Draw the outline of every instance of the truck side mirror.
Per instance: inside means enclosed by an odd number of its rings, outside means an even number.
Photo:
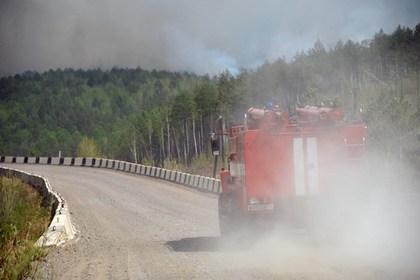
[[[211,145],[212,153],[214,156],[218,156],[220,154],[219,143],[217,140],[217,138],[214,133],[213,135],[212,133],[211,138]]]

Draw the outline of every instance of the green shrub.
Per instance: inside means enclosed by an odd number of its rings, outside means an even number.
[[[21,279],[31,274],[32,266],[33,262],[40,259],[45,256],[44,250],[34,245],[46,229],[50,220],[50,210],[42,206],[42,199],[34,188],[14,178],[0,177],[0,279]]]

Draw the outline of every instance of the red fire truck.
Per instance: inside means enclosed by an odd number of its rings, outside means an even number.
[[[245,116],[244,123],[223,131],[218,131],[212,135],[212,153],[219,156],[220,136],[228,137],[229,147],[229,170],[221,171],[222,192],[219,196],[219,222],[222,235],[251,227],[259,228],[263,225],[271,225],[279,221],[295,226],[306,226],[308,215],[315,213],[318,206],[323,207],[328,198],[340,188],[350,182],[356,183],[356,179],[362,177],[366,170],[366,152],[365,129],[361,124],[361,112],[357,121],[343,121],[342,114],[337,108],[309,106],[292,110],[282,110],[275,107],[260,109],[250,108]]]

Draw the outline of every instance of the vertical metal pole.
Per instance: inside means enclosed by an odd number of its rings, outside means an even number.
[[[222,133],[221,136],[221,154],[223,155],[225,154],[224,143],[225,142],[224,139],[225,135],[224,137],[224,133]],[[222,155],[222,167],[225,168],[225,159]]]
[[[213,174],[213,178],[217,178],[216,177],[217,164],[218,156],[217,155],[213,157],[215,157],[214,165]]]
[[[218,157],[219,156],[215,155],[214,167],[213,172],[213,177],[216,178],[217,163]],[[220,117],[216,120],[217,125],[216,123],[216,131],[220,129],[220,121],[223,121],[222,116],[218,116]],[[223,154],[224,153],[223,144],[223,133],[221,134],[222,140],[222,149],[221,153]],[[217,138],[217,134],[215,134],[216,136],[216,140]],[[220,152],[219,153],[220,155]]]

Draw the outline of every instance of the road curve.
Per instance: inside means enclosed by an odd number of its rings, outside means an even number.
[[[127,173],[95,168],[18,164],[2,164],[10,167],[44,176],[49,180],[54,190],[62,194],[68,203],[73,222],[79,231],[77,240],[70,243],[63,247],[52,248],[42,272],[44,278],[53,279],[418,279],[417,271],[388,266],[386,262],[378,262],[363,252],[321,245],[301,232],[281,229],[252,241],[246,240],[226,240],[219,236],[217,212],[217,198],[214,194],[206,193],[157,179]]]

